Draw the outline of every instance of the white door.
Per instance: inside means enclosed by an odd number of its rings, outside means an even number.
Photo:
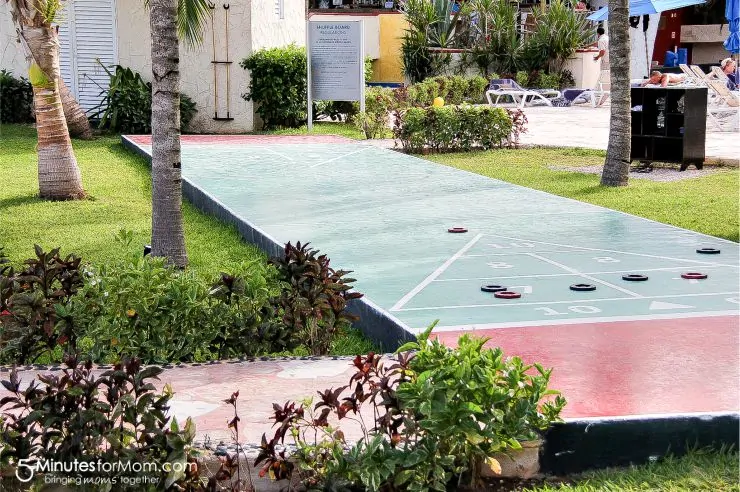
[[[116,29],[115,0],[72,0],[64,2],[65,6],[59,19],[60,61],[62,77],[77,99],[84,111],[90,112],[99,104],[102,98],[101,92],[108,88],[109,77],[101,65],[108,67],[117,63]]]

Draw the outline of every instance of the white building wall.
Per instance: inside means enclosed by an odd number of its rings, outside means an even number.
[[[630,28],[631,52],[631,73],[630,77],[633,79],[639,79],[648,75],[648,60],[652,60],[658,25],[660,18],[660,14],[651,14],[649,20],[647,32],[643,32],[642,16],[637,28]],[[597,0],[591,4],[598,8],[604,7],[608,4],[608,0]],[[608,21],[604,23],[608,35]]]
[[[227,108],[226,87],[226,65],[217,66],[218,101],[214,103],[213,43],[215,31],[216,59],[226,61],[224,1],[216,1],[213,31],[209,20],[202,44],[193,49],[182,46],[180,54],[181,90],[196,102],[198,111],[190,126],[190,131],[208,133],[238,133],[254,130],[253,104],[242,99],[241,95],[248,91],[249,73],[239,66],[240,62],[256,49],[282,46],[292,43],[305,45],[305,0],[231,0],[229,10],[229,60],[233,62],[230,66],[229,115],[234,121],[213,121],[217,109],[219,117],[226,117]],[[145,80],[151,80],[151,41],[148,11],[143,0],[116,0],[116,32],[118,63],[139,72]],[[6,1],[0,1],[0,68],[8,69],[18,76],[27,76],[26,60],[17,40]]]
[[[283,46],[293,43],[299,46],[305,46],[306,30],[306,19],[305,0],[251,0],[252,28],[252,50],[256,51],[263,48],[269,48]],[[283,16],[279,15],[282,10]]]
[[[7,2],[0,1],[0,69],[4,69],[10,71],[17,77],[28,77],[28,66],[25,57],[17,38],[16,29],[11,19],[10,10]]]

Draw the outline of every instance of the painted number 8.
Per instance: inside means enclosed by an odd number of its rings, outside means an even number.
[[[616,263],[620,262],[620,260],[610,257],[594,257],[593,259],[600,263]]]
[[[507,263],[503,262],[489,262],[487,265],[492,268],[512,268],[513,266]]]

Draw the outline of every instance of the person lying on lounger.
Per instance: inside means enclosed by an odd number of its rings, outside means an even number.
[[[659,85],[662,87],[666,87],[669,85],[677,85],[682,83],[686,81],[686,75],[684,74],[662,73],[658,71],[652,71],[649,78],[642,82],[642,86],[651,85]]]

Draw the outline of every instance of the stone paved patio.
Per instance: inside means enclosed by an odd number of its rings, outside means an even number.
[[[521,138],[521,144],[528,145],[570,147],[577,147],[606,150],[608,141],[610,107],[595,108],[589,107],[571,107],[567,108],[553,107],[533,107],[524,109],[528,120],[527,131]],[[707,162],[720,162],[737,166],[740,162],[738,146],[738,132],[722,132],[714,131],[708,127],[706,142],[706,152]]]

